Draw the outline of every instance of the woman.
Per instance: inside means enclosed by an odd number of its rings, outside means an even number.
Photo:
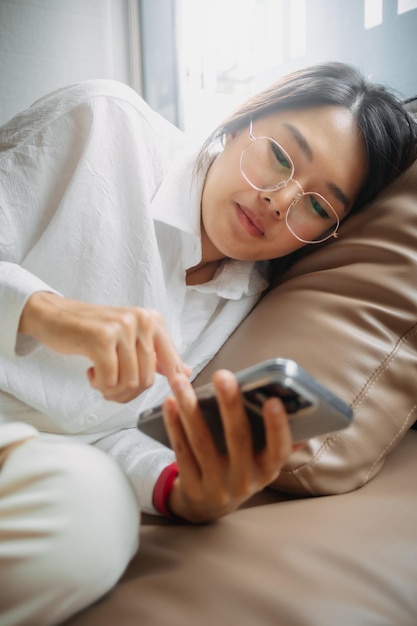
[[[216,372],[215,381],[230,455],[220,458],[200,417],[189,378],[196,376],[257,301],[268,284],[269,260],[288,256],[303,247],[336,237],[342,221],[408,166],[416,157],[416,128],[395,98],[382,88],[367,83],[356,70],[341,64],[326,64],[292,74],[250,100],[219,128],[198,154],[179,131],[160,118],[125,86],[98,80],[66,88],[43,99],[1,129],[0,291],[3,311],[0,345],[0,416],[9,429],[9,444],[34,435],[29,425],[50,433],[72,435],[114,456],[133,487],[140,509],[177,516],[192,522],[210,521],[225,515],[276,478],[292,447],[286,416],[279,400],[269,400],[264,409],[267,445],[262,453],[254,455],[234,376],[227,371]],[[169,450],[135,430],[138,412],[160,402],[171,389],[175,395],[165,401],[165,417],[173,448]]]

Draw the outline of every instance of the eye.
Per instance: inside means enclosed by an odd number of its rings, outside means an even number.
[[[319,217],[326,220],[327,219],[331,219],[331,215],[330,215],[319,201],[318,198],[312,195],[309,195],[309,197],[312,209]]]
[[[271,148],[276,159],[281,167],[290,170],[292,169],[292,165],[289,161],[287,157],[279,145],[274,141],[270,141]]]

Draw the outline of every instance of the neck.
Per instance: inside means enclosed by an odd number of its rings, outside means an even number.
[[[210,281],[214,276],[218,267],[220,266],[221,260],[209,262],[201,262],[197,265],[191,268],[186,271],[186,284],[191,285],[202,284]]]

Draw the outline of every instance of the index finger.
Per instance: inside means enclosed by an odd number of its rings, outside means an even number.
[[[221,416],[229,458],[242,474],[249,469],[249,461],[252,457],[253,453],[253,445],[250,425],[245,408],[242,402],[242,398],[238,383],[233,373],[226,370],[217,370],[213,376],[213,381],[216,391],[216,396]]]
[[[292,439],[286,411],[284,405],[280,399],[276,398],[270,398],[264,403],[263,412],[266,435],[266,446],[258,457],[261,463],[272,471],[280,469],[290,455],[292,448]]]
[[[157,361],[157,371],[167,377],[168,381],[172,387],[173,382],[175,377],[180,373],[184,374],[189,378],[191,374],[191,368],[183,362],[170,336],[165,328],[160,328],[156,333],[154,339],[154,344]]]

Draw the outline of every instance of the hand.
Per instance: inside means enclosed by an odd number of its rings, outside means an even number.
[[[185,376],[177,375],[171,386],[176,397],[167,398],[164,403],[164,419],[172,446],[176,454],[179,471],[169,498],[169,506],[174,514],[195,523],[212,521],[236,510],[242,503],[276,479],[292,450],[301,446],[293,446],[286,413],[281,401],[275,398],[266,400],[263,410],[266,438],[266,447],[259,454],[253,451],[250,428],[241,399],[236,379],[232,373],[225,370],[220,370],[214,374],[213,380],[222,418],[228,452],[227,456],[220,454],[203,419],[194,390]]]
[[[105,399],[121,402],[128,402],[154,383],[155,372],[163,373],[171,381],[179,371],[190,376],[190,369],[183,364],[170,338],[162,318],[158,312],[139,308],[111,307],[85,303],[69,299],[47,292],[37,292],[30,297],[23,311],[18,331],[30,335],[49,348],[61,353],[82,355],[87,357],[94,363],[87,373],[91,386],[102,392]]]

